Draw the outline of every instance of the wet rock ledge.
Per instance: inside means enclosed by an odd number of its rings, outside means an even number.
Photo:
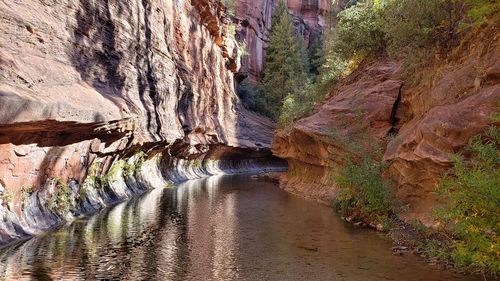
[[[33,187],[23,186],[20,191],[20,200],[11,200],[3,198],[0,207],[0,247],[5,246],[13,242],[39,234],[43,233],[73,220],[93,213],[105,207],[138,195],[155,188],[170,188],[175,183],[187,180],[213,175],[259,172],[282,171],[286,170],[286,162],[272,156],[268,153],[257,153],[243,150],[238,153],[248,153],[246,158],[235,158],[235,154],[226,155],[221,158],[213,159],[204,157],[193,159],[174,158],[163,153],[149,155],[139,152],[127,158],[118,159],[104,172],[103,168],[106,164],[105,158],[96,158],[90,166],[85,180],[81,183],[74,179],[65,180],[60,177],[52,177],[43,188],[37,190]]]
[[[255,170],[282,164],[269,153],[274,125],[270,120],[245,111],[234,90],[235,74],[239,71],[240,57],[236,43],[228,34],[226,10],[219,0],[165,1],[107,1],[95,0],[37,1],[20,0],[0,3],[0,139],[0,246],[48,230],[77,216],[90,213],[105,206],[143,192],[148,189],[168,186],[172,182],[213,174]]]

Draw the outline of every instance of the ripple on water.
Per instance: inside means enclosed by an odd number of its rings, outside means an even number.
[[[245,175],[231,176],[216,176],[199,180],[192,180],[170,189],[157,189],[141,196],[107,209],[85,220],[79,220],[53,233],[31,239],[22,244],[11,247],[0,252],[0,276],[7,280],[92,280],[96,279],[129,280],[355,280],[423,280],[427,281],[482,280],[474,277],[457,275],[450,272],[440,271],[419,261],[412,255],[394,256],[390,250],[390,242],[371,231],[354,227],[343,222],[333,213],[332,209],[291,195],[279,189],[271,180]]]

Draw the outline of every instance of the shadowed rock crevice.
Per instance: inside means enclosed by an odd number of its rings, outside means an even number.
[[[157,87],[157,81],[154,75],[152,63],[153,44],[152,39],[152,33],[150,20],[151,14],[151,5],[148,0],[142,0],[142,7],[144,11],[144,30],[146,45],[145,55],[147,68],[146,69],[146,82],[150,99],[152,103],[155,120],[154,126],[150,116],[147,125],[149,131],[153,133],[157,136],[161,137],[161,121],[159,111],[159,107],[161,103],[160,98]],[[140,85],[139,94],[142,98],[141,97],[141,102],[144,98],[143,96],[145,91],[145,90],[143,85]]]
[[[99,1],[95,2],[92,0],[88,1],[80,1],[78,5],[79,9],[76,13],[76,19],[77,25],[73,33],[75,44],[74,48],[69,54],[76,69],[80,74],[83,80],[91,84],[105,95],[114,94],[120,94],[123,89],[125,81],[125,77],[120,73],[119,68],[123,56],[122,52],[117,50],[116,45],[116,30],[115,23],[112,17],[110,4],[109,0]],[[89,52],[88,43],[92,43],[94,46]],[[102,75],[99,70],[105,70]],[[126,9],[125,5],[119,9]],[[96,26],[101,27],[96,30]]]
[[[402,110],[401,109],[400,107],[401,103],[402,89],[403,91],[404,84],[402,83],[399,90],[398,94],[391,111],[390,120],[392,127],[388,133],[388,135],[393,135],[397,134],[398,130],[397,126],[401,118],[398,115],[398,111]]]

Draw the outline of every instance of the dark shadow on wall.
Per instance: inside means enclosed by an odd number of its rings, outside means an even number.
[[[36,185],[38,187],[43,187],[51,177],[55,176],[53,168],[58,161],[60,161],[62,156],[65,152],[66,148],[64,147],[51,147],[46,153],[44,158],[40,164],[38,168],[37,180]],[[62,179],[66,182],[67,179]]]
[[[161,138],[161,125],[162,125],[159,111],[159,107],[161,102],[157,86],[158,82],[154,73],[152,58],[153,56],[153,47],[151,23],[152,9],[151,4],[149,0],[142,0],[141,2],[143,11],[144,23],[145,49],[142,49],[140,39],[142,30],[138,28],[137,33],[138,44],[139,50],[143,50],[136,55],[136,66],[138,73],[137,81],[140,100],[146,110],[147,118],[147,128],[148,132]],[[152,108],[149,107],[145,96],[147,92]],[[146,74],[141,73],[141,65],[145,65]],[[154,113],[154,124],[153,122],[153,118],[150,109]],[[142,52],[142,56],[138,54]]]
[[[106,98],[118,105],[116,100],[124,100],[136,114],[144,114],[146,118],[146,128],[150,135],[162,138],[161,132],[162,126],[159,109],[164,99],[158,88],[158,80],[155,74],[155,67],[153,59],[152,10],[151,0],[143,0],[133,4],[121,1],[114,1],[106,0],[98,1],[80,0],[76,18],[77,24],[73,34],[75,42],[70,54],[73,65],[80,74],[81,78]],[[129,85],[134,79],[134,73],[136,77],[137,89],[139,99],[142,105],[142,109],[137,108],[128,96],[132,93]],[[129,21],[131,30],[125,31],[136,38],[127,38],[117,26],[119,19]]]
[[[141,0],[131,3],[121,1],[99,0],[80,0],[76,18],[76,27],[73,32],[75,43],[70,55],[74,67],[80,74],[82,79],[110,100],[127,100],[129,96],[135,95],[137,114],[144,117],[142,124],[144,134],[149,136],[149,142],[163,141],[167,138],[161,130],[169,120],[165,120],[164,114],[165,100],[172,94],[177,100],[176,114],[186,135],[210,122],[214,124],[221,142],[227,142],[223,123],[217,114],[221,112],[227,112],[233,108],[239,113],[236,136],[250,140],[259,139],[265,148],[266,140],[255,134],[262,129],[270,131],[268,124],[256,126],[254,117],[247,118],[246,112],[242,113],[236,97],[229,98],[218,93],[215,82],[199,77],[197,85],[193,84],[193,75],[207,76],[212,74],[219,75],[226,75],[224,65],[217,66],[222,73],[213,73],[212,68],[217,61],[216,53],[212,51],[204,58],[200,47],[192,39],[189,54],[193,57],[185,58],[183,50],[174,50],[180,43],[173,37],[170,28],[176,27],[170,24],[178,19],[167,18],[163,10],[163,22],[168,51],[176,69],[173,73],[165,73],[163,58],[156,49],[157,27],[161,22],[161,8],[158,3],[150,0]],[[171,74],[176,92],[169,92],[163,80]],[[196,100],[196,92],[209,91],[203,101]],[[198,17],[193,17],[191,29],[196,28],[200,23]],[[200,39],[206,44],[214,44],[210,35]],[[129,21],[127,30],[121,27],[120,21]],[[191,70],[187,62],[190,59],[198,69]],[[224,99],[224,104],[219,108],[218,99]],[[232,93],[224,93],[224,95],[235,95]]]
[[[125,81],[125,77],[119,72],[119,66],[123,57],[123,53],[117,50],[116,41],[116,28],[111,16],[110,5],[109,0],[104,0],[97,5],[95,1],[80,0],[79,5],[80,8],[76,14],[77,27],[73,32],[75,41],[74,49],[72,50],[71,59],[73,64],[83,80],[88,82],[100,92],[109,86],[117,92],[113,93],[105,92],[105,95],[120,93],[123,89]],[[103,69],[104,73],[100,73]]]

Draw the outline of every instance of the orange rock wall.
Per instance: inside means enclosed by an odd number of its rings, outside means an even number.
[[[269,120],[246,111],[241,105],[234,89],[235,82],[234,75],[240,65],[237,43],[227,36],[227,18],[224,7],[219,0],[167,1],[72,0],[68,1],[37,1],[21,0],[0,2],[0,189],[2,196],[8,193],[13,196],[9,204],[19,218],[23,217],[23,189],[41,191],[54,184],[56,178],[81,185],[85,180],[91,166],[96,163],[103,174],[118,160],[142,152],[152,158],[159,155],[188,159],[201,159],[211,153],[211,147],[228,147],[227,151],[248,151],[250,157],[268,157],[274,124]],[[12,237],[15,233],[6,234],[10,228],[0,223],[0,245],[3,237]],[[5,221],[11,221],[11,217],[4,217]]]
[[[401,218],[408,219],[416,218],[429,225],[433,224],[432,210],[441,203],[435,193],[440,178],[451,166],[450,154],[461,151],[471,137],[483,132],[496,121],[491,117],[500,112],[500,33],[498,23],[471,33],[464,37],[458,47],[454,48],[446,60],[436,60],[433,65],[412,74],[412,82],[404,85],[397,62],[386,62],[384,58],[364,66],[331,90],[331,96],[315,113],[296,122],[291,129],[279,131],[274,140],[273,151],[276,155],[287,159],[291,170],[283,180],[283,188],[325,202],[331,202],[337,190],[330,177],[342,163],[343,155],[349,152],[349,139],[355,140],[357,134],[352,128],[359,124],[364,125],[371,136],[380,139],[384,144],[384,160],[390,164],[389,172],[397,182],[393,191]],[[362,112],[357,120],[343,125],[339,120],[351,117],[356,110]],[[402,85],[399,98],[397,92]],[[344,136],[339,141],[338,135]]]

